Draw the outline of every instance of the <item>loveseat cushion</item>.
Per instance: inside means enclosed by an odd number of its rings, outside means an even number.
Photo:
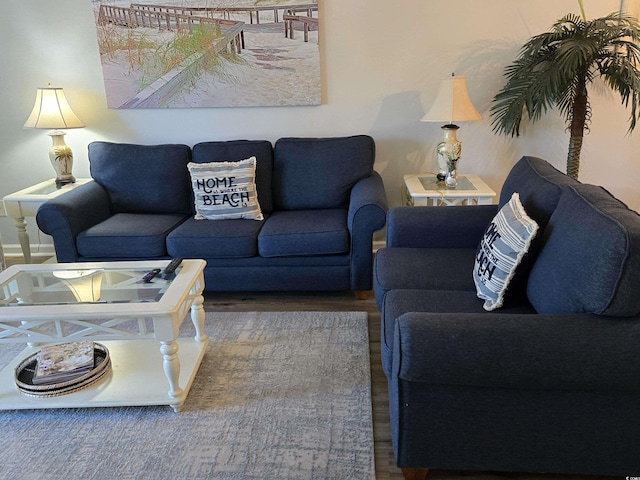
[[[82,257],[105,258],[146,258],[163,257],[167,255],[166,244],[166,236],[187,217],[183,215],[141,214],[122,213],[111,216],[106,220],[80,233],[77,237],[76,242],[78,252]]]
[[[257,190],[259,204],[263,213],[268,213],[272,211],[272,196],[273,146],[268,140],[234,140],[228,141],[201,142],[193,146],[193,162],[198,163],[223,162],[234,162],[256,156],[256,177],[255,181]]]
[[[558,203],[563,188],[569,185],[580,185],[578,181],[559,171],[546,161],[536,157],[524,156],[514,165],[506,179],[501,190],[499,202],[500,207],[508,203],[514,193],[518,193],[522,204],[526,212],[542,229],[547,223]]]
[[[112,213],[138,213],[183,214],[191,212],[192,208],[189,176],[186,166],[191,158],[191,149],[185,145],[139,145],[104,142],[92,142],[89,146],[89,158],[91,175],[95,181],[105,188],[109,194]]]
[[[375,144],[371,137],[364,135],[330,138],[282,138],[277,141],[274,148],[274,173],[273,182],[274,210],[296,210],[342,208],[348,205],[351,188],[359,180],[372,174],[375,155]]]
[[[539,254],[530,274],[527,287],[528,299],[539,313],[591,313],[614,316],[634,316],[640,314],[640,216],[628,208],[603,188],[591,185],[579,185],[565,189],[544,233],[544,247]]]
[[[265,220],[260,221],[243,219],[208,221],[198,220],[192,217],[187,220],[167,236],[167,248],[169,255],[174,257],[195,258],[216,258],[220,259],[253,257],[258,254],[257,241],[257,236]]]
[[[322,209],[320,210],[306,210],[276,211],[267,219],[258,237],[258,247],[260,256],[265,257],[325,255],[343,254],[348,253],[350,248],[350,238],[347,226],[347,209]]]

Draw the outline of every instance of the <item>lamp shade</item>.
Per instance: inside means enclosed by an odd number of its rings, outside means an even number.
[[[476,109],[472,103],[468,95],[465,76],[455,76],[453,75],[442,82],[436,98],[432,106],[420,121],[427,122],[446,122],[453,123],[457,121],[469,121],[482,119],[481,115]]]
[[[77,116],[73,112],[66,99],[62,88],[47,87],[47,88],[37,88],[36,99],[32,111],[25,123],[23,127],[45,129],[60,129],[81,128],[85,126]]]

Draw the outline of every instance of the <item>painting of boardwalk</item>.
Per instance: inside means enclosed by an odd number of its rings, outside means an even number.
[[[132,2],[121,0],[92,0],[108,107],[120,109],[317,105],[321,104],[319,37],[319,19],[317,1],[275,0],[165,0]]]

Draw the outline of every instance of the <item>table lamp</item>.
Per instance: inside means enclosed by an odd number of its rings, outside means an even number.
[[[437,175],[438,181],[444,182],[448,188],[455,188],[457,184],[457,165],[461,152],[461,143],[457,138],[456,132],[460,127],[453,122],[479,120],[483,118],[475,108],[468,96],[465,76],[457,76],[453,74],[444,80],[441,85],[433,105],[420,121],[427,122],[449,122],[441,127],[444,132],[444,140],[438,144],[437,153],[439,171]]]
[[[59,129],[81,128],[85,126],[73,112],[66,99],[62,88],[55,88],[50,86],[43,88],[37,88],[36,99],[31,113],[23,127],[53,130],[47,134],[52,138],[53,145],[49,148],[49,157],[56,174],[56,185],[59,187],[66,184],[76,182],[72,174],[73,158],[72,150],[66,144],[64,140],[65,132]]]

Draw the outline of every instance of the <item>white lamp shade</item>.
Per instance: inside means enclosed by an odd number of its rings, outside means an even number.
[[[36,98],[32,112],[26,121],[23,127],[45,129],[60,129],[81,128],[85,126],[73,112],[66,99],[62,88],[47,87],[49,88],[37,88]]]
[[[458,121],[470,121],[483,119],[481,115],[476,109],[472,103],[468,95],[465,76],[450,76],[442,82],[436,98],[432,106],[420,121],[427,122],[447,122],[452,123]]]

